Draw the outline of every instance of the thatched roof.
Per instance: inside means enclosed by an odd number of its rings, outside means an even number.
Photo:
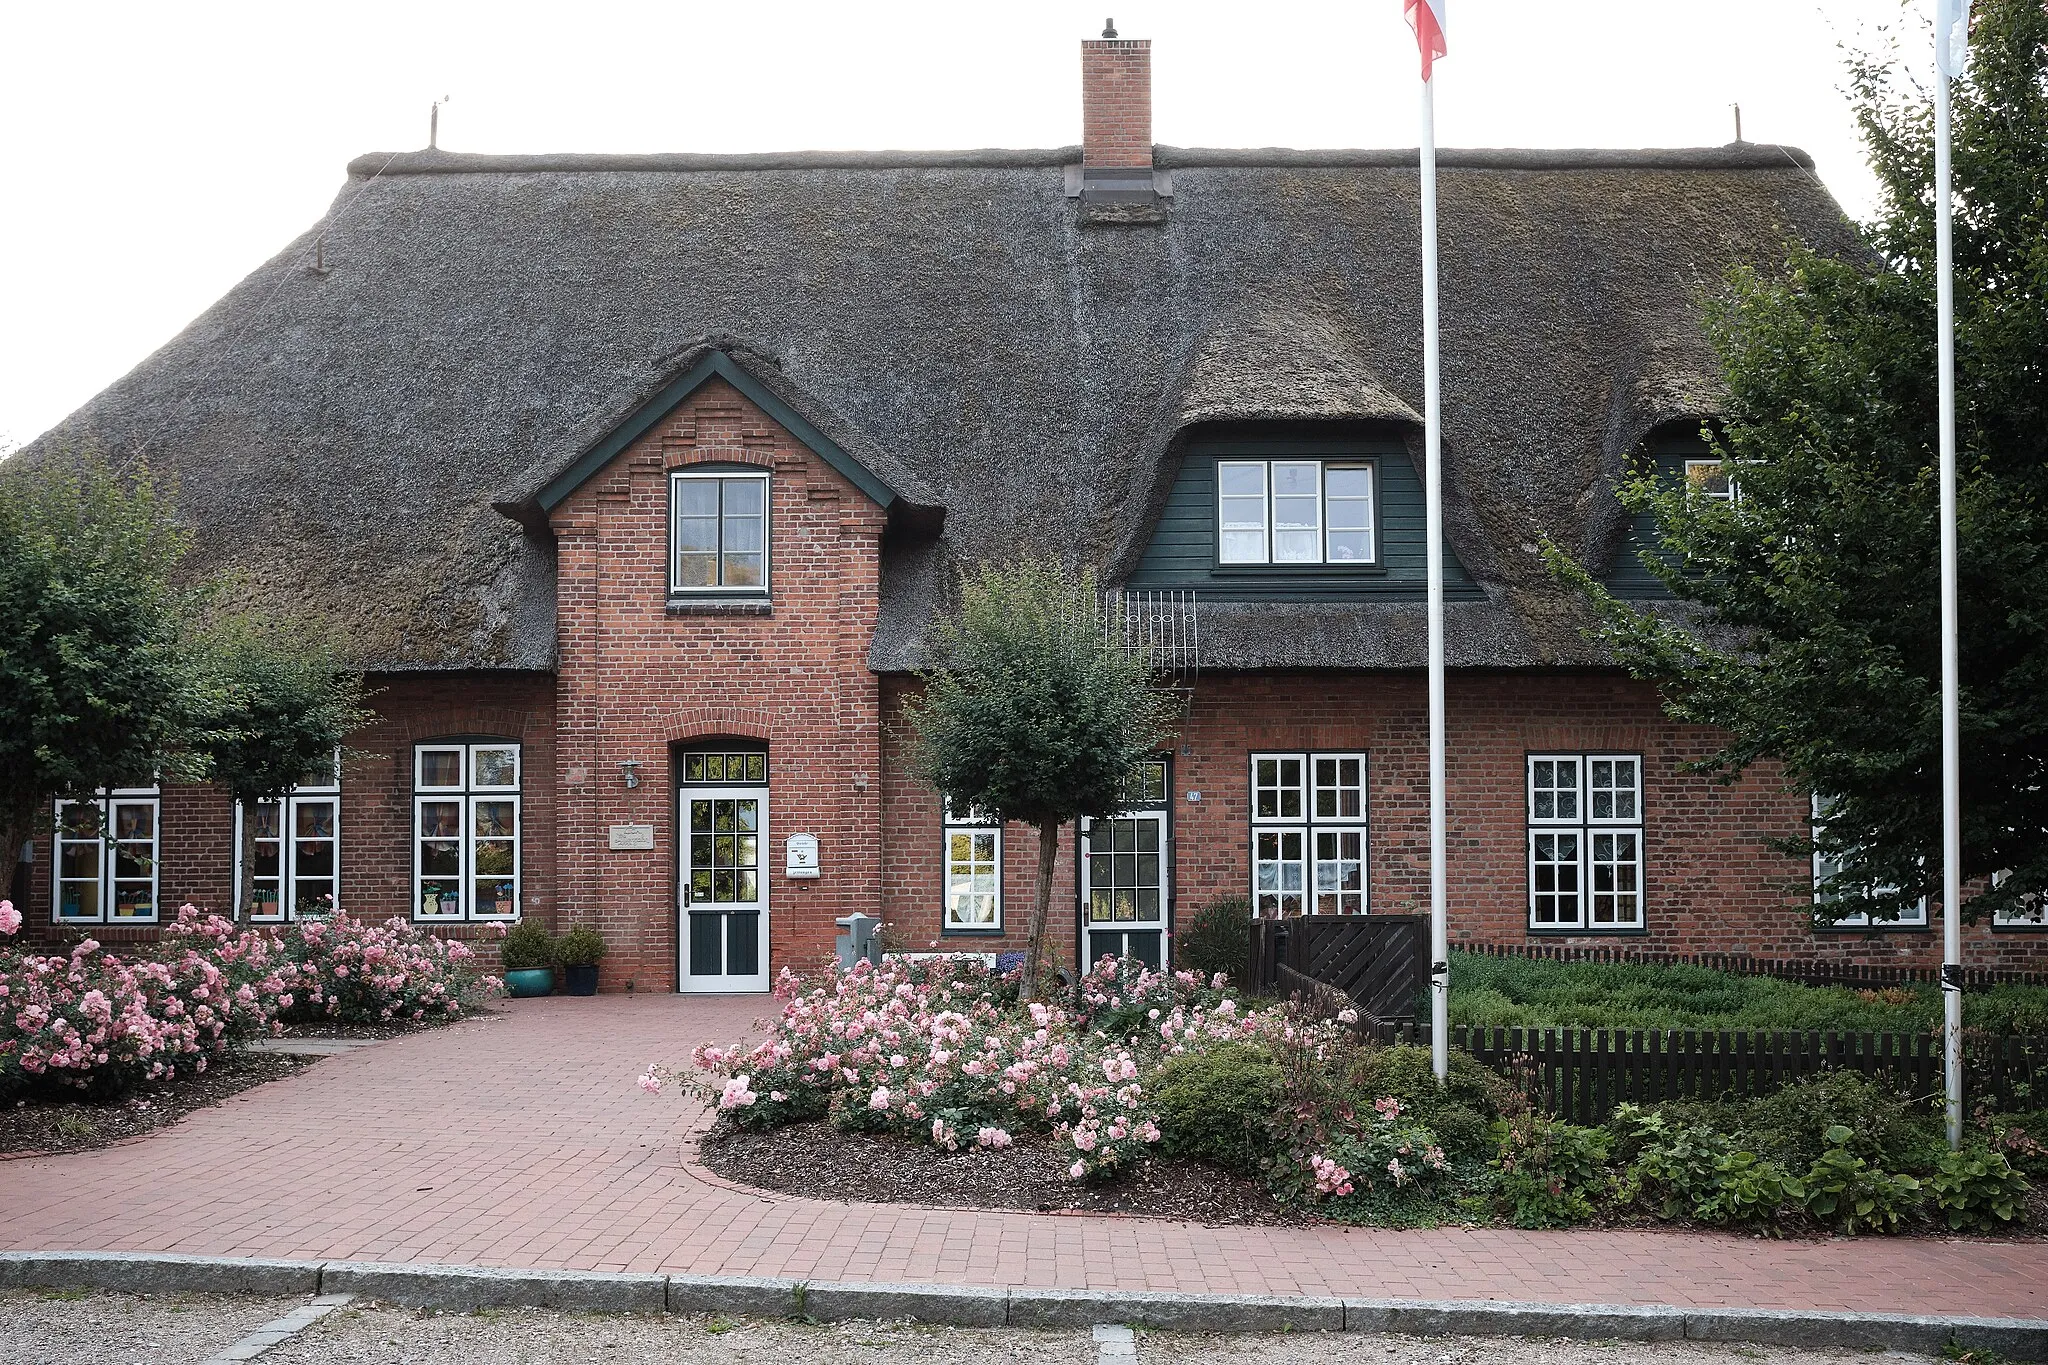
[[[1084,227],[1066,191],[1072,148],[1038,152],[536,157],[412,153],[359,158],[327,216],[37,447],[85,440],[175,474],[201,566],[245,565],[267,591],[336,608],[379,668],[552,667],[553,551],[531,500],[618,421],[709,350],[721,348],[915,508],[943,509],[890,537],[874,665],[892,671],[917,662],[924,628],[959,564],[1028,550],[1084,557],[1113,581],[1135,563],[1193,426],[1223,419],[1366,420],[1413,429],[1421,405],[1415,153],[1159,150],[1173,196],[1163,225]],[[1715,385],[1695,306],[1732,260],[1778,260],[1787,234],[1845,247],[1847,225],[1799,152],[1750,145],[1656,152],[1443,152],[1440,157],[1447,534],[1487,598],[1452,611],[1454,663],[1512,667],[1590,657],[1532,552],[1543,533],[1604,560],[1623,529],[1607,481],[1653,425],[1712,411]],[[1420,604],[1204,605],[1204,666],[1414,666],[1421,661]]]

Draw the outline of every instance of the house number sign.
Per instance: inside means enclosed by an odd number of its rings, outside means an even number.
[[[816,878],[820,876],[818,840],[815,835],[797,832],[786,839],[786,876],[790,878]]]
[[[655,846],[655,828],[649,824],[614,824],[609,827],[609,848],[613,851],[635,851],[652,850]]]

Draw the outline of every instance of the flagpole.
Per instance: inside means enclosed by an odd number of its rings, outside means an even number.
[[[1441,1082],[1448,1074],[1448,947],[1446,877],[1446,715],[1442,551],[1440,385],[1438,349],[1437,207],[1433,111],[1433,76],[1424,76],[1421,100],[1420,194],[1422,226],[1427,606],[1431,948],[1431,1028],[1433,1072]]]
[[[1950,31],[1938,21],[1936,35],[1934,199],[1936,217],[1939,409],[1942,794],[1943,816],[1942,910],[1944,925],[1942,992],[1944,1011],[1944,1072],[1947,1136],[1952,1149],[1960,1147],[1962,1134],[1961,855],[1957,506],[1954,345],[1952,215],[1950,197],[1951,67],[1955,65]]]

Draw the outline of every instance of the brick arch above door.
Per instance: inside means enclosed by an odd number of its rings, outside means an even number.
[[[766,742],[771,739],[772,727],[769,711],[758,707],[717,707],[713,708],[693,708],[665,719],[661,726],[664,741],[673,744],[702,739],[745,738]]]

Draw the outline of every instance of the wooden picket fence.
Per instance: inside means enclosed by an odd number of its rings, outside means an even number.
[[[1940,967],[1844,962],[1823,959],[1799,960],[1760,958],[1742,954],[1658,952],[1608,946],[1589,947],[1517,942],[1497,943],[1463,942],[1451,944],[1454,950],[1482,956],[1607,965],[1694,966],[1741,976],[1768,977],[1805,985],[1866,988],[1939,983]],[[2048,972],[1965,966],[1960,983],[1967,989],[2007,984],[2048,985]]]
[[[1893,1033],[1483,1028],[1460,1026],[1453,1029],[1451,1044],[1518,1083],[1542,1112],[1583,1124],[1602,1123],[1619,1104],[1763,1095],[1791,1081],[1836,1069],[1890,1077],[1893,1084],[1915,1096],[1935,1096],[1942,1088],[1942,1062],[1939,1035]],[[1971,1038],[1966,1045],[1966,1105],[1999,1109],[2043,1107],[2040,1087],[2048,1084],[2048,1037]],[[1380,1042],[1428,1044],[1429,1026],[1366,1019],[1360,1031]],[[1334,1002],[1301,995],[1304,1004],[1326,1013]]]

